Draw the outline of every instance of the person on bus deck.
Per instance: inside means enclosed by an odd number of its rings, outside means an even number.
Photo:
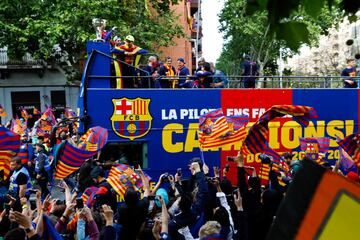
[[[341,73],[342,78],[343,76],[344,88],[357,88],[358,86],[356,79],[356,74],[355,59],[347,59],[347,66]]]
[[[215,66],[213,62],[210,62],[210,65],[211,71],[213,74],[213,82],[211,86],[215,88],[227,88],[228,84],[228,80],[225,74],[221,71],[217,69],[215,69]]]
[[[198,71],[202,71],[202,67],[204,66],[205,62],[206,62],[204,57],[201,57],[198,61],[198,66],[195,72],[195,75]]]
[[[206,62],[206,64],[205,62],[202,68],[202,71],[198,71],[196,74],[197,78],[198,78],[197,83],[198,88],[212,88],[213,78],[213,74],[211,71],[210,64]]]
[[[188,77],[190,74],[190,73],[189,69],[185,66],[185,62],[184,58],[178,58],[177,62],[178,64],[177,72],[177,76],[179,76],[179,82],[178,84],[179,88],[192,88],[192,80],[188,79]]]
[[[148,73],[149,77],[142,78],[141,83],[142,81],[142,88],[154,88],[155,84],[155,80],[158,75],[158,69],[159,69],[157,57],[155,56],[150,56],[148,59],[148,65],[143,69]]]
[[[258,66],[255,61],[251,61],[251,57],[248,55],[245,56],[245,61],[242,65],[242,72],[241,76],[243,76],[244,88],[255,88],[256,83],[256,79],[259,74],[258,70]]]
[[[169,88],[171,87],[173,82],[169,80],[170,78],[175,76],[176,71],[174,66],[172,64],[172,59],[171,57],[167,57],[164,65],[160,67],[159,72],[158,72],[160,76],[160,87],[163,88]],[[161,77],[162,75],[162,79]]]
[[[121,46],[116,46],[112,48],[111,53],[118,55],[117,58],[126,63],[120,63],[121,65],[121,72],[122,76],[126,76],[123,78],[123,88],[134,88],[135,86],[135,79],[132,77],[125,78],[127,76],[135,76],[135,68],[134,64],[136,55],[148,54],[147,53],[148,51],[139,47],[134,44],[135,38],[131,35],[127,35],[125,39],[125,44],[119,45]]]

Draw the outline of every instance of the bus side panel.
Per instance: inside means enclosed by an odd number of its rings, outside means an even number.
[[[105,127],[109,130],[109,141],[143,141],[148,143],[148,171],[156,176],[160,173],[166,171],[174,174],[179,167],[183,168],[184,175],[189,175],[189,171],[185,170],[187,167],[188,160],[194,157],[201,157],[201,153],[199,147],[197,133],[199,116],[211,110],[216,109],[221,107],[220,90],[207,90],[203,91],[183,90],[176,91],[172,90],[111,90],[89,89],[88,93],[89,95],[88,113],[90,116],[90,127],[98,125]],[[128,138],[117,135],[113,129],[112,118],[114,111],[114,102],[123,99],[133,100],[138,98],[145,100],[150,99],[149,108],[148,112],[152,115],[151,127],[148,132],[142,137],[131,140]],[[220,151],[210,152],[203,152],[205,161],[209,166],[220,165]]]
[[[225,114],[229,116],[234,115],[239,115],[243,114],[249,116],[249,125],[255,123],[260,116],[269,108],[274,105],[288,104],[292,104],[292,90],[274,89],[223,89],[221,95],[222,107]],[[275,150],[282,151],[286,150],[281,141],[281,131],[280,133],[281,126],[289,119],[277,119],[273,121],[274,127],[271,128],[271,137],[270,142]],[[241,145],[237,145],[229,151],[222,151],[221,156],[221,165],[223,168],[226,164],[230,164],[231,168],[229,175],[230,179],[235,180],[237,172],[235,163],[228,163],[226,160],[226,156],[236,156]],[[245,159],[245,165],[253,166],[258,169],[258,175],[261,164],[258,154],[249,154]],[[265,175],[265,170],[260,172]],[[236,181],[232,182],[236,184]]]

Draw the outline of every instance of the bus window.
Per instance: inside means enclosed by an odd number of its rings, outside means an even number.
[[[128,164],[132,166],[139,164],[145,170],[148,166],[148,162],[147,155],[148,149],[147,142],[110,142],[102,149],[99,161],[110,161],[124,164]]]

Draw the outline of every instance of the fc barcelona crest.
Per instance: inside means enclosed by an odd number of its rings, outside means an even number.
[[[149,110],[150,99],[146,99],[138,98],[134,99],[122,98],[120,99],[112,99],[114,107],[114,111],[112,117],[111,115],[112,128],[118,136],[132,140],[145,136],[151,128],[152,117]]]

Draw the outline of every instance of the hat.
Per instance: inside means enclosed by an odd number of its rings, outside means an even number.
[[[165,203],[166,206],[169,202],[169,199],[167,191],[163,188],[159,188],[156,192],[156,196],[159,196],[157,195],[161,196]],[[156,198],[155,203],[157,206],[158,207],[160,208],[161,206],[161,204],[159,200],[157,199]]]
[[[134,37],[131,35],[127,35],[125,39],[125,40],[130,42],[134,42]]]
[[[179,61],[185,64],[185,62],[184,58],[178,58],[177,61]]]
[[[96,166],[91,172],[90,174],[92,178],[95,178],[99,176],[103,177],[104,176],[104,172],[102,168],[98,166]]]

